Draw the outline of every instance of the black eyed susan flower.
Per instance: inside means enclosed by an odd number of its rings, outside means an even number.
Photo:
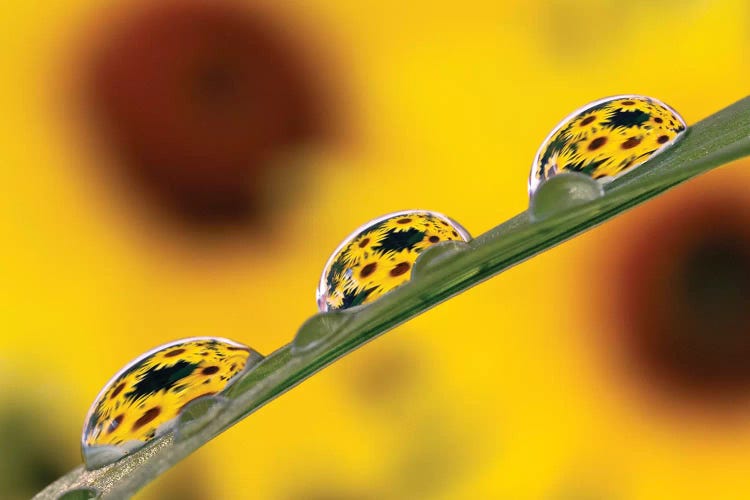
[[[379,244],[386,235],[387,231],[384,227],[380,226],[370,231],[364,232],[347,246],[345,253],[343,257],[346,261],[352,264],[357,264],[368,257],[374,252],[374,248]]]
[[[383,227],[386,231],[392,231],[396,232],[407,231],[423,231],[427,228],[428,220],[426,217],[415,217],[406,213],[405,216],[392,218],[384,222]]]
[[[601,130],[603,122],[606,122],[611,112],[605,109],[594,109],[583,114],[572,122],[569,126],[564,128],[560,133],[566,140],[575,141],[585,139],[591,136]]]
[[[603,108],[618,112],[624,112],[649,111],[652,107],[648,102],[630,97],[626,97],[628,98],[616,99],[605,104]]]

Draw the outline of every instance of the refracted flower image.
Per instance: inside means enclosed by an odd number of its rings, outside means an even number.
[[[585,106],[565,119],[552,131],[539,150],[533,164],[529,182],[529,190],[532,194],[541,182],[556,174],[564,172],[580,172],[598,180],[611,180],[640,165],[678,140],[687,127],[683,118],[667,105],[651,97],[632,95],[625,95],[598,100]]]
[[[224,339],[211,337],[184,339],[161,346],[142,355],[127,365],[107,383],[92,404],[84,423],[82,439],[82,453],[88,467],[93,469],[107,465],[140,448],[157,437],[173,429],[179,414],[193,401],[221,393],[245,367],[252,352],[250,348]]]
[[[348,308],[371,302],[384,294],[408,281],[413,267],[421,252],[432,245],[448,241],[466,241],[470,239],[468,232],[456,222],[439,213],[422,210],[409,210],[386,215],[365,224],[356,230],[333,252],[323,271],[317,294],[318,307],[323,311]]]

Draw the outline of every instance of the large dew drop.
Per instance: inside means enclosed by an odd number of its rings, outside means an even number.
[[[366,223],[347,237],[332,254],[323,271],[317,292],[318,307],[322,311],[344,309],[371,302],[409,280],[416,259],[424,249],[443,241],[469,241],[470,235],[464,228],[450,218],[436,212],[421,210],[409,210],[386,215]]]
[[[82,438],[82,452],[87,469],[94,469],[107,465],[141,448],[154,439],[172,430],[178,417],[184,408],[197,399],[222,393],[238,374],[262,356],[246,346],[223,338],[200,337],[180,340],[163,345],[142,355],[127,365],[106,384],[93,403],[85,420]]]
[[[543,142],[534,159],[528,183],[529,194],[533,195],[542,182],[560,173],[567,172],[578,172],[602,182],[607,182],[643,164],[675,143],[683,136],[687,128],[685,121],[674,109],[654,98],[636,95],[622,95],[598,100],[578,109],[558,124]]]

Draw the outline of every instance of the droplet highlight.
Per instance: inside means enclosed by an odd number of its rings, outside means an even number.
[[[331,344],[337,335],[351,319],[352,316],[345,311],[338,310],[324,313],[318,314],[308,319],[299,329],[291,345],[291,353],[296,356],[309,353]]]
[[[604,195],[604,190],[601,183],[583,174],[574,172],[567,172],[557,175],[543,183],[530,199],[529,215],[535,220],[543,220],[555,214],[596,199]]]
[[[423,276],[425,276],[443,264],[448,259],[470,248],[467,242],[460,241],[445,241],[437,244],[427,249],[420,255],[416,261],[412,274],[412,279],[419,279]]]
[[[386,215],[369,222],[351,233],[332,254],[323,271],[317,292],[317,300],[320,311],[345,309],[372,302],[381,296],[408,281],[417,258],[424,249],[444,241],[469,241],[471,237],[463,227],[451,219],[439,213],[425,210],[409,210]]]
[[[228,405],[228,400],[221,396],[203,396],[193,400],[184,406],[178,417],[176,428],[175,442],[178,442],[196,434],[201,430],[221,412]]]
[[[87,469],[93,469],[108,465],[139,449],[152,440],[172,430],[182,410],[191,402],[202,397],[220,394],[249,363],[261,356],[247,346],[223,338],[209,337],[200,337],[180,340],[163,345],[140,356],[126,366],[107,383],[93,403],[85,420],[82,438],[82,453]]]
[[[577,110],[560,122],[545,139],[534,158],[528,184],[529,194],[533,195],[543,181],[564,172],[577,172],[604,183],[608,182],[642,165],[680,140],[687,128],[686,122],[674,109],[654,98],[637,95],[620,95],[595,101]]]

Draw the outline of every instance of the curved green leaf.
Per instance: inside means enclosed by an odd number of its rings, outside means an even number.
[[[560,211],[555,211],[555,201],[545,200],[543,217],[534,217],[526,211],[485,233],[466,245],[436,246],[426,250],[417,263],[410,282],[371,304],[352,309],[313,316],[301,328],[293,342],[279,349],[240,377],[225,394],[220,408],[197,408],[186,421],[191,426],[182,432],[178,429],[114,464],[92,471],[79,467],[50,485],[36,496],[41,499],[56,498],[74,489],[88,489],[108,498],[128,497],[193,451],[233,424],[334,361],[379,335],[446,299],[638,204],[690,178],[750,153],[750,98],[746,98],[690,127],[682,141],[651,160],[646,165],[606,185],[603,196],[592,199],[587,195],[573,204],[560,200]],[[543,186],[537,196],[559,196],[559,194],[542,194]]]

